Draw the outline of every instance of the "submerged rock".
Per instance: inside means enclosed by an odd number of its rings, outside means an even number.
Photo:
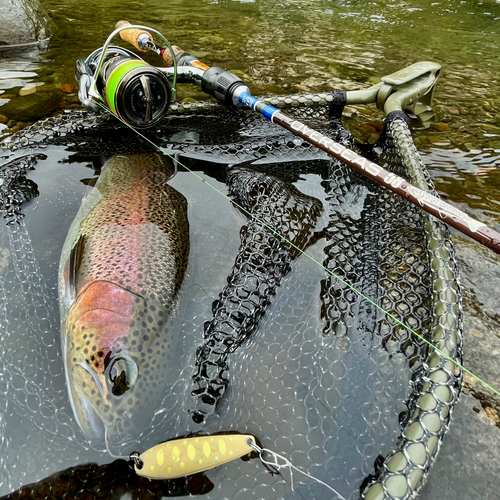
[[[2,0],[0,3],[0,19],[2,19],[2,29],[0,35],[0,51],[15,46],[45,41],[50,38],[52,31],[52,24],[48,16],[40,4],[37,0]]]
[[[436,131],[441,132],[448,131],[450,127],[446,123],[440,122],[436,122],[438,123],[432,123],[430,126],[430,128]]]
[[[44,85],[44,83],[42,82],[31,82],[33,83],[29,83],[22,88],[21,88],[19,92],[19,96],[25,96],[37,92],[39,86],[40,87]]]
[[[74,93],[75,91],[75,87],[72,85],[68,83],[66,83],[60,86],[60,90],[65,93]]]
[[[31,94],[12,99],[0,108],[1,112],[10,119],[14,119],[18,121],[32,121],[48,115],[58,108],[60,97],[61,96],[53,92],[44,91],[40,92],[35,92]]]

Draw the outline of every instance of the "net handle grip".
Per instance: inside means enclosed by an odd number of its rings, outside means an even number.
[[[132,45],[138,50],[142,52],[146,52],[149,50],[141,48],[139,42],[139,38],[144,35],[148,37],[151,42],[153,42],[153,37],[148,31],[135,28],[122,30],[119,34],[122,40],[128,42]],[[127,26],[131,26],[131,23],[125,20],[121,20],[116,23],[115,28],[116,29]]]

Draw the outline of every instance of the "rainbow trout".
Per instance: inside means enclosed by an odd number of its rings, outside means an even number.
[[[147,427],[164,396],[179,327],[179,292],[185,275],[190,245],[186,198],[166,183],[174,171],[172,163],[158,153],[126,156],[115,156],[106,163],[95,186],[86,196],[70,229],[63,248],[59,270],[59,293],[63,354],[71,406],[81,429],[90,440],[114,445],[128,442],[136,437]]]

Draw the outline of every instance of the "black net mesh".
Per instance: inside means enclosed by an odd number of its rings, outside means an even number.
[[[195,400],[194,418],[199,423],[215,410],[216,403],[222,396],[228,380],[226,375],[228,355],[238,349],[254,330],[269,304],[284,276],[289,272],[291,260],[304,248],[321,212],[322,205],[318,200],[303,195],[296,189],[273,177],[247,169],[235,167],[229,172],[228,181],[230,193],[240,207],[253,216],[247,225],[242,227],[240,248],[226,286],[213,306],[213,319],[204,325],[205,342],[197,351],[193,393]]]
[[[448,231],[442,224],[309,145],[251,113],[200,103],[175,107],[163,125],[147,137],[170,152],[181,154],[181,161],[251,213],[241,213],[228,201],[181,169],[171,184],[188,198],[191,247],[189,280],[184,291],[183,327],[175,355],[177,371],[147,431],[139,437],[136,448],[142,450],[161,441],[196,432],[236,431],[254,434],[267,447],[289,458],[295,465],[334,487],[347,499],[410,499],[424,482],[444,436],[461,385],[460,369],[317,264],[323,265],[456,360],[461,360],[461,307],[456,268]],[[296,473],[293,491],[286,476],[271,476],[258,460],[238,461],[186,480],[150,482],[136,477],[123,460],[112,463],[107,451],[89,445],[73,418],[65,385],[59,336],[55,273],[65,234],[80,202],[79,180],[99,173],[86,167],[97,156],[149,152],[154,147],[110,118],[81,113],[71,113],[37,123],[5,141],[0,205],[9,223],[0,229],[0,495],[29,484],[10,498],[151,498],[202,493],[208,498],[317,498],[331,493],[318,483]],[[269,102],[340,142],[354,148],[423,189],[433,190],[402,115],[387,117],[384,132],[376,145],[358,145],[342,125],[343,94],[328,94],[269,98]],[[41,192],[36,207],[24,202]],[[300,254],[296,247],[306,250],[317,263]]]

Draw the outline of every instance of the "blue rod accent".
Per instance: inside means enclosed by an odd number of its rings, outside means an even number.
[[[272,106],[268,105],[266,106],[256,98],[245,92],[239,95],[239,102],[240,102],[251,109],[260,112],[264,117],[270,121],[272,121],[272,117],[278,110]]]
[[[258,102],[258,99],[252,96],[248,93],[244,92],[240,94],[239,98],[239,102],[252,109],[253,110],[255,106]]]
[[[261,111],[262,115],[270,121],[272,121],[272,118],[275,112],[279,111],[278,110],[272,106],[268,105]]]

